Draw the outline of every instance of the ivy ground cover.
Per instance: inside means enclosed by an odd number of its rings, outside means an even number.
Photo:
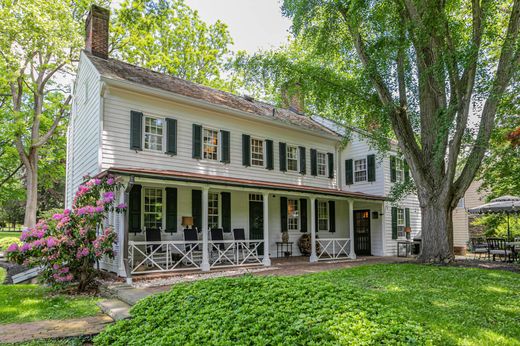
[[[175,285],[171,291],[144,299],[131,309],[132,319],[119,322],[109,327],[94,340],[97,345],[227,345],[231,344],[250,345],[371,345],[392,344],[417,345],[520,345],[520,275],[516,273],[469,268],[432,266],[413,264],[383,264],[331,271],[301,276],[283,277],[248,276],[237,278],[225,278]]]
[[[80,317],[92,316],[101,313],[96,304],[99,298],[86,296],[73,296],[55,293],[49,288],[34,284],[10,285],[2,285],[5,277],[5,270],[0,267],[0,331],[3,323],[18,323],[54,319],[66,319]]]

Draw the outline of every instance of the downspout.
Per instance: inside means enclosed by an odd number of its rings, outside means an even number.
[[[128,260],[128,248],[129,236],[128,238],[129,230],[129,211],[128,208],[125,214],[125,219],[122,246],[123,244],[123,264],[126,276],[127,284],[132,284],[132,279],[131,272]],[[127,186],[124,192],[124,202],[128,207],[129,203],[129,194],[132,189],[135,182],[135,176],[131,175]]]

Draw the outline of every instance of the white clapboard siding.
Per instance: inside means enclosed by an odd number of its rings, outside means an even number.
[[[70,208],[75,192],[86,174],[94,175],[99,172],[100,114],[100,104],[101,100],[99,75],[88,59],[83,54],[81,55],[76,80],[74,86],[74,94],[71,119],[69,125],[67,137],[67,154],[66,205]]]
[[[335,141],[327,139],[300,131],[262,123],[222,113],[211,112],[200,108],[190,107],[168,101],[127,92],[111,88],[104,100],[104,113],[102,139],[102,168],[117,167],[133,167],[151,169],[173,170],[247,179],[330,188],[336,188],[336,181],[327,177],[314,177],[310,175],[310,149],[314,148],[326,153],[335,151]],[[129,148],[130,134],[130,110],[142,111],[146,115],[176,118],[178,125],[177,156],[172,156],[162,153],[143,150],[137,153]],[[192,127],[193,123],[217,129],[230,131],[230,164],[192,159]],[[243,167],[242,162],[242,134],[247,134],[260,139],[270,139],[274,141],[273,145],[274,171],[259,167]],[[279,172],[279,142],[306,147],[307,175],[302,175],[296,172]]]

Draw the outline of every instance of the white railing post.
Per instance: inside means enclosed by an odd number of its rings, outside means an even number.
[[[263,257],[262,264],[265,266],[271,266],[271,262],[269,252],[269,215],[268,211],[269,205],[269,193],[265,192],[263,194],[263,234],[264,242]]]
[[[356,256],[354,246],[354,219],[353,200],[348,200],[349,210],[349,224],[350,244],[350,250],[349,257],[352,259],[356,259]]]
[[[202,261],[200,267],[202,271],[210,271],[209,256],[209,250],[208,246],[209,242],[208,225],[208,200],[209,188],[205,186],[202,191],[202,233],[203,237],[202,238],[203,242],[202,247]]]
[[[311,196],[310,200],[311,218],[311,223],[310,227],[311,231],[311,249],[310,262],[317,262],[318,258],[316,252],[316,216],[315,204],[316,198]]]

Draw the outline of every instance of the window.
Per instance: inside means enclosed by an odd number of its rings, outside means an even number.
[[[317,174],[321,176],[325,176],[326,174],[326,169],[327,161],[326,154],[324,153],[319,153],[318,151],[317,156]]]
[[[355,182],[360,182],[367,181],[367,162],[366,158],[362,158],[364,159],[355,160],[354,163],[354,176]]]
[[[461,199],[459,199],[457,206],[457,208],[464,208],[465,206],[465,201],[463,196]]]
[[[397,211],[397,231],[398,237],[405,237],[406,235],[404,230],[405,228],[405,210],[401,208],[398,208]]]
[[[164,120],[162,119],[151,117],[146,116],[144,119],[145,123],[144,134],[144,148],[148,150],[163,151],[163,141],[164,137],[163,134],[164,124]]]
[[[298,230],[299,228],[299,211],[298,207],[299,207],[298,203],[299,201],[295,199],[288,199],[287,201],[288,211],[287,215],[288,219],[288,230]]]
[[[144,218],[144,227],[152,229],[158,229],[162,228],[163,210],[163,189],[155,188],[144,188]]]
[[[208,225],[209,229],[218,228],[219,210],[219,194],[217,193],[211,193],[211,191],[208,195]]]
[[[395,161],[396,163],[396,182],[402,182],[405,180],[404,177],[404,162],[402,159],[398,158],[397,157]]]
[[[218,131],[216,130],[204,128],[203,131],[203,158],[209,160],[218,160]]]
[[[290,171],[298,171],[298,148],[295,146],[289,146],[288,144],[287,149],[287,169]]]
[[[251,138],[251,165],[256,166],[264,166],[264,144],[263,140],[262,140]]]
[[[328,203],[325,201],[318,201],[318,231],[328,231],[329,227],[329,222]]]

